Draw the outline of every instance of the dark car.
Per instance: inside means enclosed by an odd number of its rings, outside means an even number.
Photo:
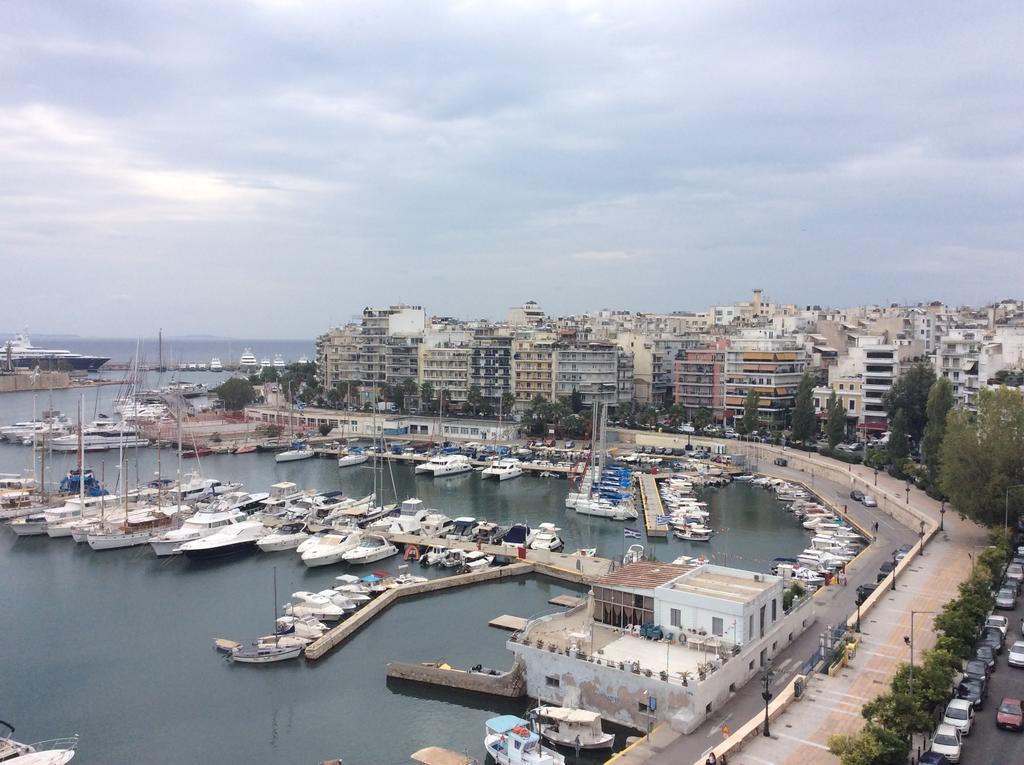
[[[923,753],[918,761],[919,765],[951,765],[949,759],[943,754],[937,752],[930,751]]]
[[[861,605],[866,601],[869,595],[877,589],[877,583],[873,584],[860,584],[856,589],[856,604]]]
[[[1004,697],[998,708],[996,718],[996,723],[999,728],[1017,731],[1019,732],[1024,731],[1024,710],[1022,710],[1022,700],[1010,697]]]
[[[1010,579],[1003,579],[1000,585],[1000,589],[1009,589],[1015,592],[1016,596],[1020,596],[1022,588],[1024,584],[1016,580]]]
[[[963,672],[966,678],[974,678],[983,680],[987,682],[991,672],[987,662],[977,659],[970,659],[965,664]]]
[[[987,647],[991,649],[995,657],[1000,653],[1000,644],[997,638],[990,636],[982,636],[975,643],[975,650],[979,649],[983,647]]]
[[[974,657],[985,661],[994,669],[996,664],[996,651],[994,646],[984,642],[980,642],[975,646]]]
[[[892,572],[894,567],[892,561],[884,561],[880,567],[876,580],[876,582],[881,582]]]
[[[976,710],[981,710],[988,692],[987,682],[978,678],[964,678],[958,685],[956,691],[956,696],[970,701]]]
[[[785,467],[788,465],[788,460],[784,458],[779,457],[774,459],[774,464],[778,466]]]
[[[997,653],[1001,653],[1005,643],[1005,637],[1002,631],[998,627],[988,626],[983,628],[980,641],[992,641],[998,646]]]
[[[850,493],[850,498],[858,502],[862,501],[864,497],[864,493],[859,490],[852,490]]]

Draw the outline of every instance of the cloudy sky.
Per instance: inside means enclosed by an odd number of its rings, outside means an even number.
[[[976,303],[1021,292],[1024,285],[1024,52],[1024,4],[905,2],[583,2],[261,0],[250,2],[5,0],[0,6],[0,265],[5,273],[0,328],[120,336],[165,332],[301,338],[348,319],[366,305],[413,301],[438,314],[497,317],[531,297],[556,315],[602,307],[669,311],[741,299],[758,285],[775,301],[837,305],[938,299]]]

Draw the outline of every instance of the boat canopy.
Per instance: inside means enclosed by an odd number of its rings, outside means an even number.
[[[411,756],[412,760],[423,765],[473,765],[477,761],[467,755],[442,748],[433,746],[427,747],[416,752]]]
[[[585,725],[591,725],[601,719],[599,714],[588,710],[559,707],[549,707],[538,707],[538,714],[542,717],[567,723]]]
[[[505,734],[517,727],[525,727],[528,723],[515,715],[505,715],[489,719],[486,723],[487,729],[493,733],[498,734]]]

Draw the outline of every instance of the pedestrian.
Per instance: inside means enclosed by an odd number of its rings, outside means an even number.
[[[717,765],[717,758],[713,750],[709,755],[706,761],[705,765]]]

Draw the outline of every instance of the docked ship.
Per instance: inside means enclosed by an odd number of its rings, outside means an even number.
[[[255,356],[249,348],[246,348],[240,358],[239,362],[239,366],[242,371],[254,371],[258,366],[257,361]]]
[[[15,335],[14,339],[3,342],[0,363],[4,368],[36,368],[60,370],[65,369],[94,372],[99,370],[110,358],[79,354],[63,349],[47,349],[33,346],[26,331]]]

